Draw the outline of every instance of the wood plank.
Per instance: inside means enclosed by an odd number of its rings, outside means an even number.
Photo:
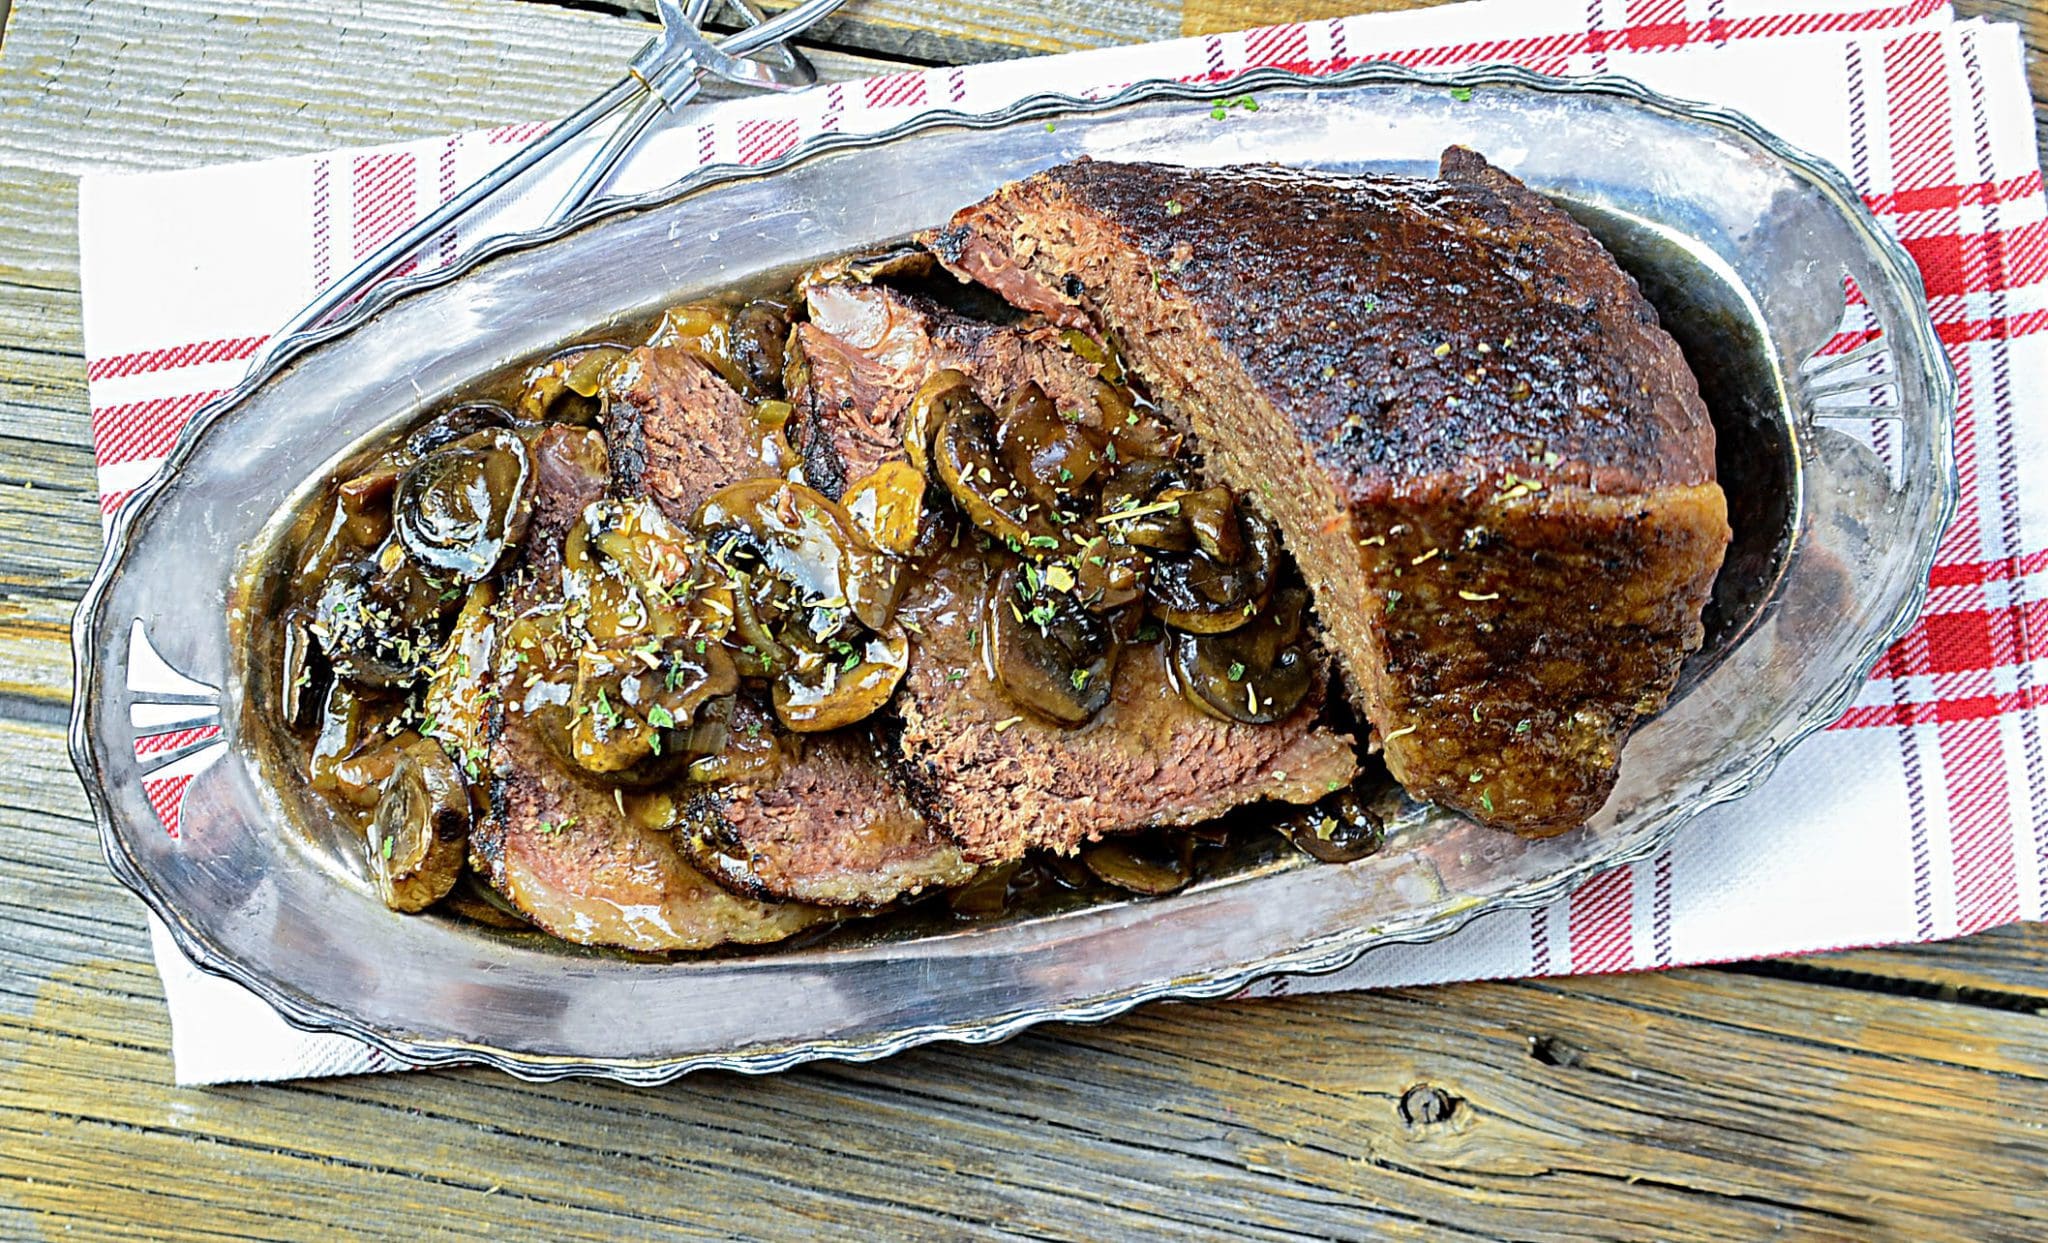
[[[1185,1229],[1215,1236],[1609,1239],[2028,1237],[2035,1232],[2048,1076],[2040,1019],[1933,1002],[1811,990],[1798,984],[1695,972],[1572,983],[1492,985],[1153,1010],[1111,1027],[1042,1032],[991,1050],[933,1049],[874,1066],[813,1068],[766,1080],[704,1076],[655,1093],[585,1083],[536,1087],[474,1072],[183,1093],[163,1088],[167,1040],[147,972],[98,962],[56,975],[29,1016],[0,1016],[0,1196],[47,1226],[93,1214],[140,1232],[172,1219],[196,1188],[232,1178],[237,1194],[208,1209],[203,1229],[308,1238],[341,1228],[396,1233],[426,1213],[463,1212],[476,1230],[582,1238],[655,1229],[815,1238],[856,1217],[879,1233],[1099,1237]]]

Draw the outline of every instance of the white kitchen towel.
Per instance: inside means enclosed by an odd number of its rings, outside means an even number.
[[[2048,231],[2020,42],[2013,28],[1955,21],[1944,3],[1828,0],[1481,0],[1475,3],[972,67],[914,72],[689,110],[653,139],[621,176],[622,190],[653,189],[707,163],[761,163],[820,131],[876,131],[931,107],[980,112],[1046,90],[1095,95],[1147,77],[1212,81],[1267,64],[1320,75],[1373,59],[1434,68],[1507,60],[1550,73],[1624,73],[1668,94],[1729,105],[1843,168],[1923,266],[1938,326],[1962,377],[1963,510],[1944,544],[1926,617],[1884,662],[1840,724],[1804,744],[1762,792],[1696,820],[1664,856],[1606,874],[1548,910],[1495,914],[1434,945],[1384,948],[1335,976],[1269,981],[1253,995],[1539,974],[1610,971],[1944,937],[2042,914],[2048,887],[2048,778],[2042,754],[2043,573],[2048,570]],[[107,514],[160,462],[182,422],[241,376],[268,336],[321,285],[543,128],[531,125],[384,147],[166,174],[89,177],[81,187],[82,276],[94,439]],[[158,926],[152,932],[172,1015],[181,1084],[392,1070],[399,1063],[356,1042],[294,1030],[241,988],[195,970]],[[542,185],[434,247],[419,264],[442,264],[479,238],[533,221],[557,195]],[[158,804],[174,829],[178,798],[168,790]]]

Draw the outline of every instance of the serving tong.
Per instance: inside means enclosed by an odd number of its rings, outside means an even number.
[[[631,60],[619,81],[363,259],[319,293],[270,338],[279,343],[323,324],[440,234],[469,217],[501,191],[532,173],[614,114],[630,108],[574,178],[569,189],[544,218],[543,226],[565,220],[602,196],[617,170],[659,118],[697,97],[709,79],[761,91],[796,91],[816,82],[815,69],[796,51],[783,44],[842,6],[846,0],[807,0],[770,17],[751,0],[723,0],[742,28],[714,41],[701,28],[721,0],[654,0],[661,29]]]

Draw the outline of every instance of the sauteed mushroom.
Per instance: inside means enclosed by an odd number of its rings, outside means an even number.
[[[1154,613],[1168,626],[1191,633],[1214,634],[1236,629],[1248,622],[1268,597],[1280,552],[1275,528],[1249,507],[1235,507],[1242,555],[1231,564],[1215,560],[1203,551],[1181,558],[1159,558],[1152,568],[1151,588]],[[1170,501],[1185,510],[1190,508],[1183,496]],[[1211,533],[1211,542],[1224,547],[1220,533]]]
[[[396,687],[415,681],[440,641],[440,622],[456,607],[461,593],[452,583],[429,575],[404,556],[396,541],[388,542],[376,557],[349,562],[335,568],[321,586],[309,626],[337,677],[368,687]]]
[[[617,785],[644,785],[667,776],[701,756],[718,752],[725,743],[725,724],[738,683],[737,671],[723,649],[706,643],[701,653],[692,640],[668,639],[626,647],[587,648],[576,654],[575,679],[568,709],[565,741],[569,759],[584,771]]]
[[[1108,461],[1094,434],[1081,425],[1078,411],[1066,418],[1036,382],[1028,382],[1009,395],[998,416],[997,453],[1009,478],[1019,483],[1032,500],[1051,508],[1069,508],[1075,497],[1091,486]]]
[[[933,432],[930,458],[937,475],[970,522],[1015,552],[1041,558],[1060,547],[1061,540],[1000,459],[997,444],[998,427],[994,413],[970,393],[962,395],[955,390],[948,393],[943,417]]]
[[[1193,839],[1188,833],[1171,830],[1156,830],[1109,839],[1082,847],[1079,857],[1088,870],[1101,880],[1119,888],[1145,896],[1163,896],[1185,887],[1193,878]]]
[[[534,483],[530,459],[523,441],[507,430],[493,429],[471,434],[433,451],[408,471],[398,485],[395,500],[395,532],[409,555],[421,565],[465,582],[481,581],[501,566],[521,540],[530,517]]]
[[[854,524],[841,506],[807,486],[778,479],[754,479],[734,484],[706,498],[691,521],[713,559],[725,569],[771,581],[755,585],[776,589],[753,594],[756,612],[769,603],[769,612],[794,616],[801,632],[818,645],[843,637],[850,617],[877,631],[887,623],[894,577],[882,555],[864,547],[854,534]]]
[[[1171,640],[1171,668],[1184,696],[1195,706],[1225,719],[1251,724],[1266,724],[1289,717],[1310,691],[1314,680],[1313,664],[1305,647],[1304,620],[1307,598],[1305,589],[1293,585],[1275,592],[1268,605],[1246,624],[1223,634],[1175,634]]]
[[[1358,789],[1347,787],[1310,806],[1292,811],[1279,822],[1279,829],[1295,846],[1319,861],[1329,863],[1348,863],[1378,852],[1385,843],[1385,826]]]
[[[755,402],[784,397],[783,380],[786,343],[792,330],[789,308],[775,302],[757,300],[745,304],[734,314],[730,330],[730,350],[735,367],[745,378],[748,386],[742,390]]]
[[[1125,542],[1157,551],[1186,552],[1194,548],[1194,537],[1176,497],[1188,485],[1185,475],[1176,464],[1158,459],[1141,459],[1124,464],[1103,487],[1098,510],[1098,521]]]
[[[280,718],[288,729],[309,729],[318,720],[320,707],[332,675],[309,627],[304,611],[294,610],[285,617],[282,643],[279,697]]]
[[[980,404],[966,376],[958,370],[942,369],[932,374],[916,391],[906,413],[903,430],[903,447],[911,465],[919,472],[927,475],[931,472],[930,451],[935,433],[957,407],[970,403]]]
[[[468,790],[454,761],[437,742],[418,738],[401,753],[380,798],[366,840],[370,868],[384,903],[395,911],[416,912],[445,897],[453,887],[462,869],[471,814]]]
[[[1011,701],[1056,724],[1071,727],[1086,723],[1110,703],[1113,676],[1124,636],[1119,630],[1124,618],[1099,615],[1079,606],[1068,594],[1033,588],[1039,581],[1035,567],[1014,568],[1001,579],[985,608],[987,644],[986,658],[995,684]]]
[[[624,347],[608,343],[565,350],[528,371],[520,398],[520,413],[530,422],[552,421],[588,425],[602,412],[602,394],[614,368],[627,353]]]
[[[438,449],[479,432],[514,427],[515,420],[510,410],[495,401],[474,401],[455,406],[432,419],[406,437],[400,460],[415,462]]]
[[[743,672],[777,677],[773,700],[786,727],[802,731],[828,729],[860,719],[887,700],[908,661],[907,641],[889,626],[897,585],[896,563],[858,537],[856,524],[843,508],[806,486],[765,478],[732,485],[706,499],[694,519],[713,560],[731,580],[734,629]]]
[[[838,728],[867,718],[889,700],[907,669],[910,645],[902,629],[892,626],[888,632],[868,636],[865,640],[851,644],[837,663],[827,662],[808,674],[797,670],[775,682],[771,695],[777,716],[793,732],[817,732]]]
[[[926,476],[905,462],[889,462],[847,487],[842,503],[857,530],[874,549],[900,556],[909,556],[917,542],[926,487]]]

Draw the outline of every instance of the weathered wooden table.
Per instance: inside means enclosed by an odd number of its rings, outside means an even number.
[[[582,1083],[535,1087],[479,1071],[197,1091],[170,1087],[169,1033],[137,903],[108,876],[64,748],[69,614],[99,551],[79,330],[74,177],[87,168],[160,168],[279,154],[556,115],[592,91],[644,39],[643,0],[382,0],[289,4],[252,0],[17,0],[0,49],[0,765],[0,1236],[329,1237],[343,1232],[609,1238],[660,1234],[1117,1237],[1178,1232],[1255,1237],[2041,1239],[2048,1230],[2048,929],[2017,927],[1947,945],[1632,977],[1459,986],[1364,995],[1156,1008],[1103,1028],[1042,1030],[997,1048],[935,1048],[869,1067],[818,1066],[763,1081],[705,1075],[653,1092]],[[1403,6],[1400,0],[1108,0],[861,0],[820,35],[817,62],[831,76],[1229,29],[1286,17]],[[2048,43],[2048,10],[2026,0],[1957,6],[2025,21],[2036,52]]]

